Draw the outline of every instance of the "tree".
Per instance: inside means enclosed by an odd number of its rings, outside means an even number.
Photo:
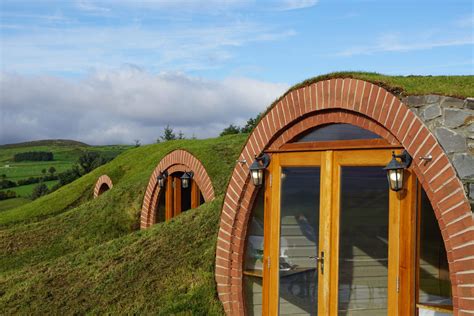
[[[51,175],[55,175],[54,174],[56,171],[55,167],[53,166],[51,166],[48,170],[48,171]]]
[[[178,139],[180,140],[185,139],[184,133],[181,131],[179,131],[177,138]]]
[[[43,175],[45,175],[47,171],[46,169],[42,169],[41,171]]]
[[[34,200],[49,193],[48,187],[42,182],[40,183],[34,187],[31,198]]]
[[[78,161],[79,165],[82,169],[82,174],[85,174],[90,172],[96,168],[97,167],[104,163],[102,157],[96,152],[85,152],[84,154],[80,156]]]
[[[135,143],[134,146],[136,147],[140,147],[141,145],[141,143],[139,139],[135,139],[134,142]]]
[[[157,140],[157,143],[159,143],[161,138],[162,142],[163,141],[177,140],[175,139],[177,139],[176,135],[173,130],[168,124],[164,129],[163,135]]]
[[[1,177],[2,180],[5,180],[7,176],[5,175],[7,174],[2,174]]]
[[[252,118],[248,119],[246,125],[242,128],[241,129],[241,133],[250,133],[255,127],[260,120],[260,118],[262,114],[260,113],[254,118]]]
[[[220,134],[220,136],[230,135],[235,134],[239,134],[240,132],[240,128],[238,126],[231,124],[223,130]]]

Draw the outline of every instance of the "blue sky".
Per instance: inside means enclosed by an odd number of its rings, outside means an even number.
[[[2,121],[25,122],[30,129],[47,124],[38,112],[53,103],[61,108],[94,106],[103,99],[105,91],[121,91],[106,109],[115,113],[118,119],[109,123],[110,138],[85,133],[90,126],[85,123],[70,129],[37,129],[34,134],[2,133],[0,142],[16,141],[33,137],[78,137],[91,142],[129,142],[135,137],[152,142],[157,130],[130,134],[144,124],[159,129],[168,123],[188,133],[203,137],[215,135],[222,126],[231,123],[239,124],[263,109],[289,86],[310,77],[334,71],[357,70],[403,75],[474,74],[473,55],[473,1],[342,1],[292,0],[270,1],[202,1],[180,0],[171,1],[91,0],[45,1],[1,0],[0,45],[1,79],[4,87],[23,87],[38,106],[35,115],[31,100],[18,95],[22,92],[2,89]],[[214,121],[203,116],[199,122],[179,117],[185,107],[177,106],[174,115],[162,107],[170,105],[166,100],[179,104],[180,88],[185,87],[212,94],[200,106],[209,112],[236,98],[243,111],[222,116]],[[126,103],[145,115],[140,118],[120,110],[116,103]],[[154,107],[168,118],[149,122],[150,108]],[[74,102],[65,102],[60,89],[71,89],[67,94],[78,93]],[[138,83],[151,88],[147,91],[129,89]],[[24,109],[21,113],[8,113],[8,108]],[[135,93],[140,102],[130,100]]]

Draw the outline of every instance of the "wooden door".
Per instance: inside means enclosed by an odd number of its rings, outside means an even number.
[[[399,212],[401,200],[397,193],[390,191],[383,168],[391,158],[391,150],[351,150],[286,153],[273,154],[266,186],[265,228],[264,273],[263,289],[264,315],[290,314],[313,315],[365,315],[398,314],[399,270]]]

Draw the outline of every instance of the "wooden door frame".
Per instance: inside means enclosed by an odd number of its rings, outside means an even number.
[[[170,175],[166,182],[165,201],[165,220],[167,221],[178,215],[183,212],[181,200],[182,190],[180,177],[176,176]],[[200,196],[201,192],[195,180],[191,179],[190,181],[191,189],[191,209],[200,206]]]
[[[321,167],[320,202],[320,239],[319,250],[325,252],[325,272],[323,276],[318,266],[318,286],[323,288],[318,291],[318,311],[320,315],[337,314],[338,254],[339,242],[339,218],[340,166],[375,165],[385,166],[390,159],[388,148],[358,149],[347,148],[335,151],[331,150],[296,152],[280,152],[272,154],[272,159],[266,177],[264,218],[265,216],[264,239],[264,266],[263,271],[262,290],[263,315],[278,315],[279,265],[281,174],[282,167],[301,166],[317,166]],[[389,243],[388,302],[389,314],[399,314],[408,315],[414,313],[415,301],[415,282],[416,208],[416,177],[412,171],[406,170],[405,190],[399,192],[389,191]],[[324,209],[331,210],[325,213]],[[399,243],[400,239],[406,242]]]

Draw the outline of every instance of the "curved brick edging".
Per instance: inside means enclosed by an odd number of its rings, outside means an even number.
[[[141,221],[140,225],[141,229],[149,227],[155,223],[155,211],[161,188],[157,186],[157,177],[159,173],[167,170],[169,174],[180,171],[193,171],[194,173],[193,179],[199,187],[206,202],[213,200],[215,196],[214,189],[210,178],[201,162],[194,156],[190,153],[184,150],[175,150],[164,157],[158,164],[150,177],[143,201],[141,213]]]
[[[94,198],[96,198],[106,191],[112,189],[113,185],[112,181],[109,176],[105,175],[101,175],[98,179],[95,185],[94,190]]]
[[[249,184],[249,167],[255,155],[260,154],[263,150],[283,144],[302,131],[316,125],[336,122],[341,117],[347,118],[346,122],[362,126],[376,133],[384,131],[383,137],[390,142],[398,142],[415,158],[412,167],[428,196],[432,205],[441,230],[448,255],[450,273],[453,289],[453,302],[455,314],[474,313],[474,222],[470,206],[462,185],[450,161],[434,136],[417,116],[395,96],[379,86],[358,79],[332,79],[318,82],[289,92],[267,112],[249,137],[246,144],[239,157],[239,161],[246,160],[245,164],[236,165],[227,189],[222,211],[216,251],[216,280],[219,297],[228,315],[239,315],[244,313],[242,286],[242,267],[247,223],[255,196],[255,188]],[[432,154],[433,159],[429,164],[423,164],[417,157]]]

